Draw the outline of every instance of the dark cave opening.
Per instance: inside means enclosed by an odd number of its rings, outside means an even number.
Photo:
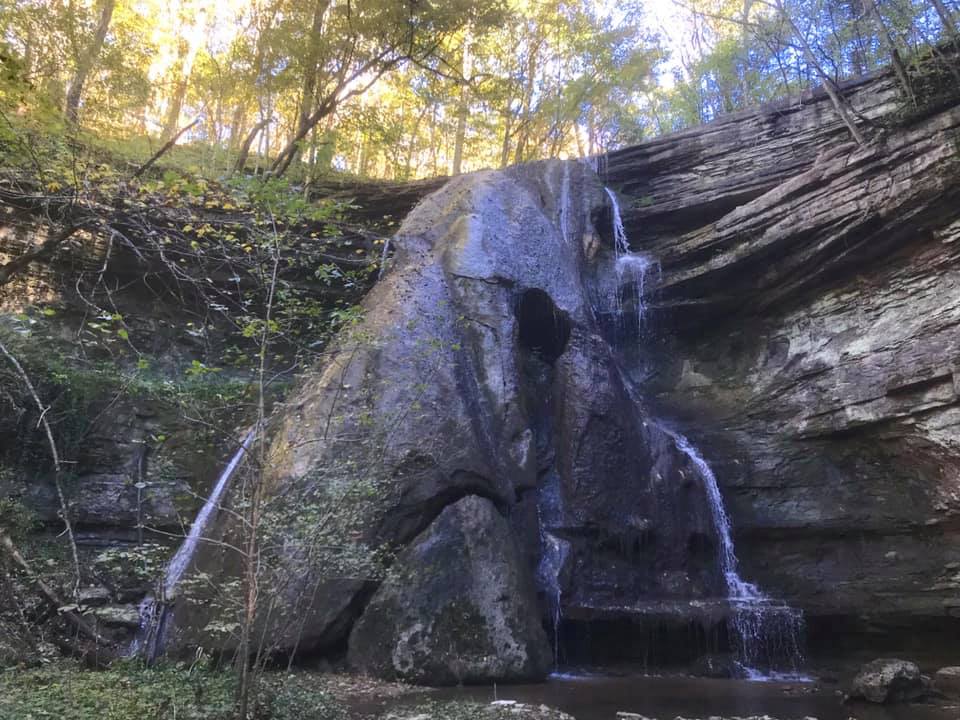
[[[514,311],[518,322],[518,342],[521,349],[540,356],[545,362],[552,364],[563,354],[571,333],[571,326],[567,314],[559,309],[547,293],[537,288],[532,288],[522,292],[516,300]]]

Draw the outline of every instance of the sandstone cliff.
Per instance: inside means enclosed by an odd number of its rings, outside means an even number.
[[[874,124],[873,141],[863,148],[852,145],[822,96],[771,109],[731,116],[710,125],[612,154],[606,177],[635,200],[624,215],[632,245],[662,262],[662,273],[641,353],[648,384],[660,412],[677,419],[715,465],[731,507],[741,557],[748,574],[807,610],[814,639],[829,647],[840,642],[842,629],[859,636],[851,641],[956,643],[960,623],[960,524],[960,263],[960,107],[940,95],[926,109],[903,112],[892,76],[880,76],[848,89],[855,108]]]

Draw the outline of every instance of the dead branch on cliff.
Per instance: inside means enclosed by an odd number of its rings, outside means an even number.
[[[74,610],[69,607],[54,589],[40,578],[20,552],[12,539],[3,528],[0,528],[0,545],[5,553],[24,574],[27,579],[33,584],[45,601],[51,605],[62,617],[79,631],[99,644],[107,645],[108,643],[96,630],[93,626]]]
[[[54,481],[61,510],[62,518],[70,545],[75,574],[74,597],[78,595],[81,582],[81,569],[75,536],[67,502],[62,488],[62,465],[55,438],[47,416],[48,407],[41,400],[28,374],[19,361],[7,348],[4,344],[0,341],[0,351],[14,367],[36,405],[39,412],[39,418],[38,425],[42,425],[45,433],[54,466]]]

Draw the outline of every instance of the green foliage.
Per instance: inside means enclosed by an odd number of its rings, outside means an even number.
[[[92,671],[70,662],[60,661],[38,669],[12,669],[0,672],[0,720],[174,720],[236,720],[235,698],[237,679],[233,671],[215,668],[202,660],[191,665],[177,664],[160,665],[147,669],[135,661],[116,661],[108,670]],[[372,682],[346,682],[341,677],[308,673],[266,673],[258,693],[253,699],[251,720],[345,720],[359,716],[348,708],[347,700],[354,699],[370,701],[380,693],[395,694],[397,687],[382,687]],[[487,720],[499,720],[499,716],[487,716]]]
[[[37,670],[3,672],[0,676],[0,719],[5,720],[91,720],[139,720],[143,718],[176,718],[186,720],[234,720],[234,696],[235,677],[230,673],[170,666],[145,670],[122,664],[113,669],[100,672],[81,671],[64,665]]]
[[[109,577],[114,585],[135,585],[152,581],[161,576],[171,553],[170,547],[152,543],[144,543],[139,545],[112,547],[102,551],[93,559],[93,570],[98,577]]]
[[[36,527],[37,521],[34,513],[23,504],[21,500],[9,496],[0,498],[0,523],[10,535],[16,537]]]
[[[290,675],[279,678],[269,678],[262,691],[261,705],[266,706],[269,720],[346,720],[352,716],[333,696],[318,685],[315,678],[305,675]]]

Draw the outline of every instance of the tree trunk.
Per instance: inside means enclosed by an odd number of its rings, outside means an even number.
[[[805,36],[784,7],[782,0],[778,0],[776,7],[784,20],[791,28],[800,44],[805,59],[809,68],[816,72],[836,111],[856,142],[860,145],[865,145],[866,141],[856,124],[854,118],[854,114],[848,103],[842,96],[839,89],[817,60]]]
[[[172,148],[180,137],[190,129],[197,125],[201,122],[201,118],[195,118],[190,124],[175,132],[165,144],[143,165],[132,175],[132,179],[136,179],[143,175],[147,170],[155,164],[158,159]]]
[[[287,143],[278,155],[271,167],[273,174],[279,177],[285,173],[296,156],[301,142],[306,138],[310,131],[317,123],[336,109],[336,104],[334,100],[328,98],[324,103],[311,114],[305,122],[299,123],[300,128]]]
[[[437,108],[436,104],[431,104],[431,116],[429,142],[431,162],[431,175],[435,176],[438,175],[438,142],[437,137],[438,131],[437,112]]]
[[[462,162],[469,106],[469,79],[472,69],[472,61],[470,49],[470,37],[469,32],[463,42],[462,75],[463,82],[460,87],[460,92],[457,110],[457,123],[453,159],[452,176],[460,175],[462,170]]]
[[[410,135],[406,155],[403,180],[409,180],[411,176],[412,172],[413,157],[417,148],[418,137],[423,120],[429,110],[429,106],[424,105],[417,117]]]
[[[245,166],[253,143],[257,136],[270,122],[270,118],[265,118],[256,124],[250,131],[241,146],[231,174],[242,172]]]
[[[323,35],[323,29],[330,4],[330,0],[317,0],[314,6],[309,46],[304,65],[304,74],[301,92],[301,99],[295,135],[299,139],[289,158],[282,167],[284,171],[295,158],[299,150],[299,144],[316,124],[316,122],[311,123],[311,116],[314,111],[317,100],[316,95],[316,86],[321,43]]]
[[[162,135],[163,137],[168,139],[175,134],[179,125],[179,121],[188,86],[187,79],[182,73],[176,83],[174,91],[169,104]]]
[[[503,139],[501,148],[500,167],[504,168],[508,165],[511,147],[510,140],[512,133],[512,123],[513,117],[508,105],[502,114],[504,125]]]
[[[894,71],[906,97],[910,102],[915,104],[915,99],[907,71],[893,38],[884,21],[875,0],[862,0],[877,26],[877,32],[881,43],[889,55]]]
[[[515,163],[522,163],[532,120],[532,110],[533,94],[535,87],[535,80],[538,64],[539,39],[535,44],[531,44],[527,61],[524,95],[522,100],[521,117],[514,159]]]
[[[104,0],[98,24],[91,41],[78,60],[77,65],[66,95],[65,106],[65,114],[68,121],[75,126],[78,122],[79,114],[79,108],[85,83],[100,53],[108,31],[115,5],[115,0]]]
[[[244,132],[246,120],[246,107],[245,103],[241,101],[236,106],[232,115],[230,124],[231,130],[229,149],[234,151],[238,146],[238,142],[242,144],[241,137],[244,137]]]

